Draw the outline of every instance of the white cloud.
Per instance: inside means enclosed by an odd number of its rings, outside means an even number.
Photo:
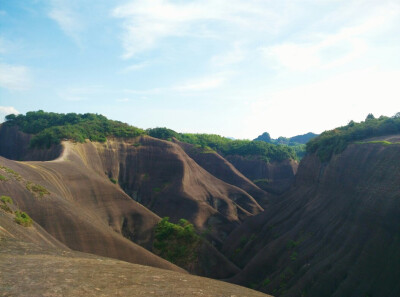
[[[31,77],[30,72],[28,68],[24,66],[10,65],[11,64],[0,63],[0,87],[2,87],[11,90],[15,90],[19,91],[28,89],[31,84]]]
[[[4,122],[5,118],[6,115],[13,114],[19,114],[19,113],[14,107],[10,106],[0,106],[0,123]]]
[[[74,40],[75,42],[79,44],[81,43],[79,35],[83,28],[83,26],[78,15],[75,11],[71,6],[71,2],[63,0],[51,0],[51,8],[49,12],[48,16],[56,22],[60,27],[64,33]]]
[[[237,0],[207,0],[175,3],[168,0],[156,0],[152,1],[138,0],[117,7],[113,10],[112,15],[123,20],[123,26],[124,30],[122,40],[125,51],[123,57],[128,58],[144,51],[152,49],[158,46],[158,42],[168,37],[189,37],[212,38],[225,38],[227,34],[234,36],[238,33],[239,28],[242,30],[250,29],[256,31],[266,31],[280,23],[279,19],[281,16],[269,9],[269,5],[264,4],[260,1],[252,0],[244,2]],[[228,26],[232,26],[238,30],[233,29],[229,30]]]

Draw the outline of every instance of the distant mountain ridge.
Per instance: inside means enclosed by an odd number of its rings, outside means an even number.
[[[256,138],[255,137],[254,141],[262,141],[273,144],[282,144],[286,145],[293,146],[300,144],[305,144],[310,140],[318,136],[320,134],[317,134],[310,132],[301,135],[297,135],[289,138],[280,136],[276,139],[271,138],[269,132],[265,132]]]

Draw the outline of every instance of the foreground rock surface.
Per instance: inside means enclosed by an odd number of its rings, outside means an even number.
[[[7,214],[0,210],[0,296],[172,296],[199,296],[260,297],[268,295],[242,287],[223,282],[162,269],[139,265],[108,258],[72,251],[55,240],[36,223],[31,227],[22,227],[13,222],[11,214]]]

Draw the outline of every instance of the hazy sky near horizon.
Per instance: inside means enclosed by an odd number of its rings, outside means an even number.
[[[41,109],[54,112],[98,113],[142,128],[168,127],[179,132],[214,133],[230,137],[251,139],[268,130],[272,137],[284,136],[289,137],[311,131],[317,133],[346,124],[351,120],[362,121],[368,113],[391,116],[400,111],[400,1],[382,0],[206,0],[197,1],[173,0],[0,0],[0,119],[7,113],[21,113]]]

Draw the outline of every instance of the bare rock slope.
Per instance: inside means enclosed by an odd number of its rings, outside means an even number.
[[[113,259],[72,251],[44,231],[38,224],[34,223],[32,227],[22,227],[14,222],[11,214],[7,213],[0,209],[0,295],[5,296],[172,296],[236,296],[259,297],[268,295],[245,288],[223,282],[156,268],[129,263]]]
[[[323,163],[314,155],[307,156],[301,163],[294,187],[271,205],[264,213],[248,220],[230,235],[224,246],[225,251],[243,270],[231,280],[240,284],[252,284],[254,288],[280,296],[400,296],[400,286],[398,280],[400,272],[400,144],[385,145],[367,142],[351,145],[342,153],[333,157],[329,163]]]

